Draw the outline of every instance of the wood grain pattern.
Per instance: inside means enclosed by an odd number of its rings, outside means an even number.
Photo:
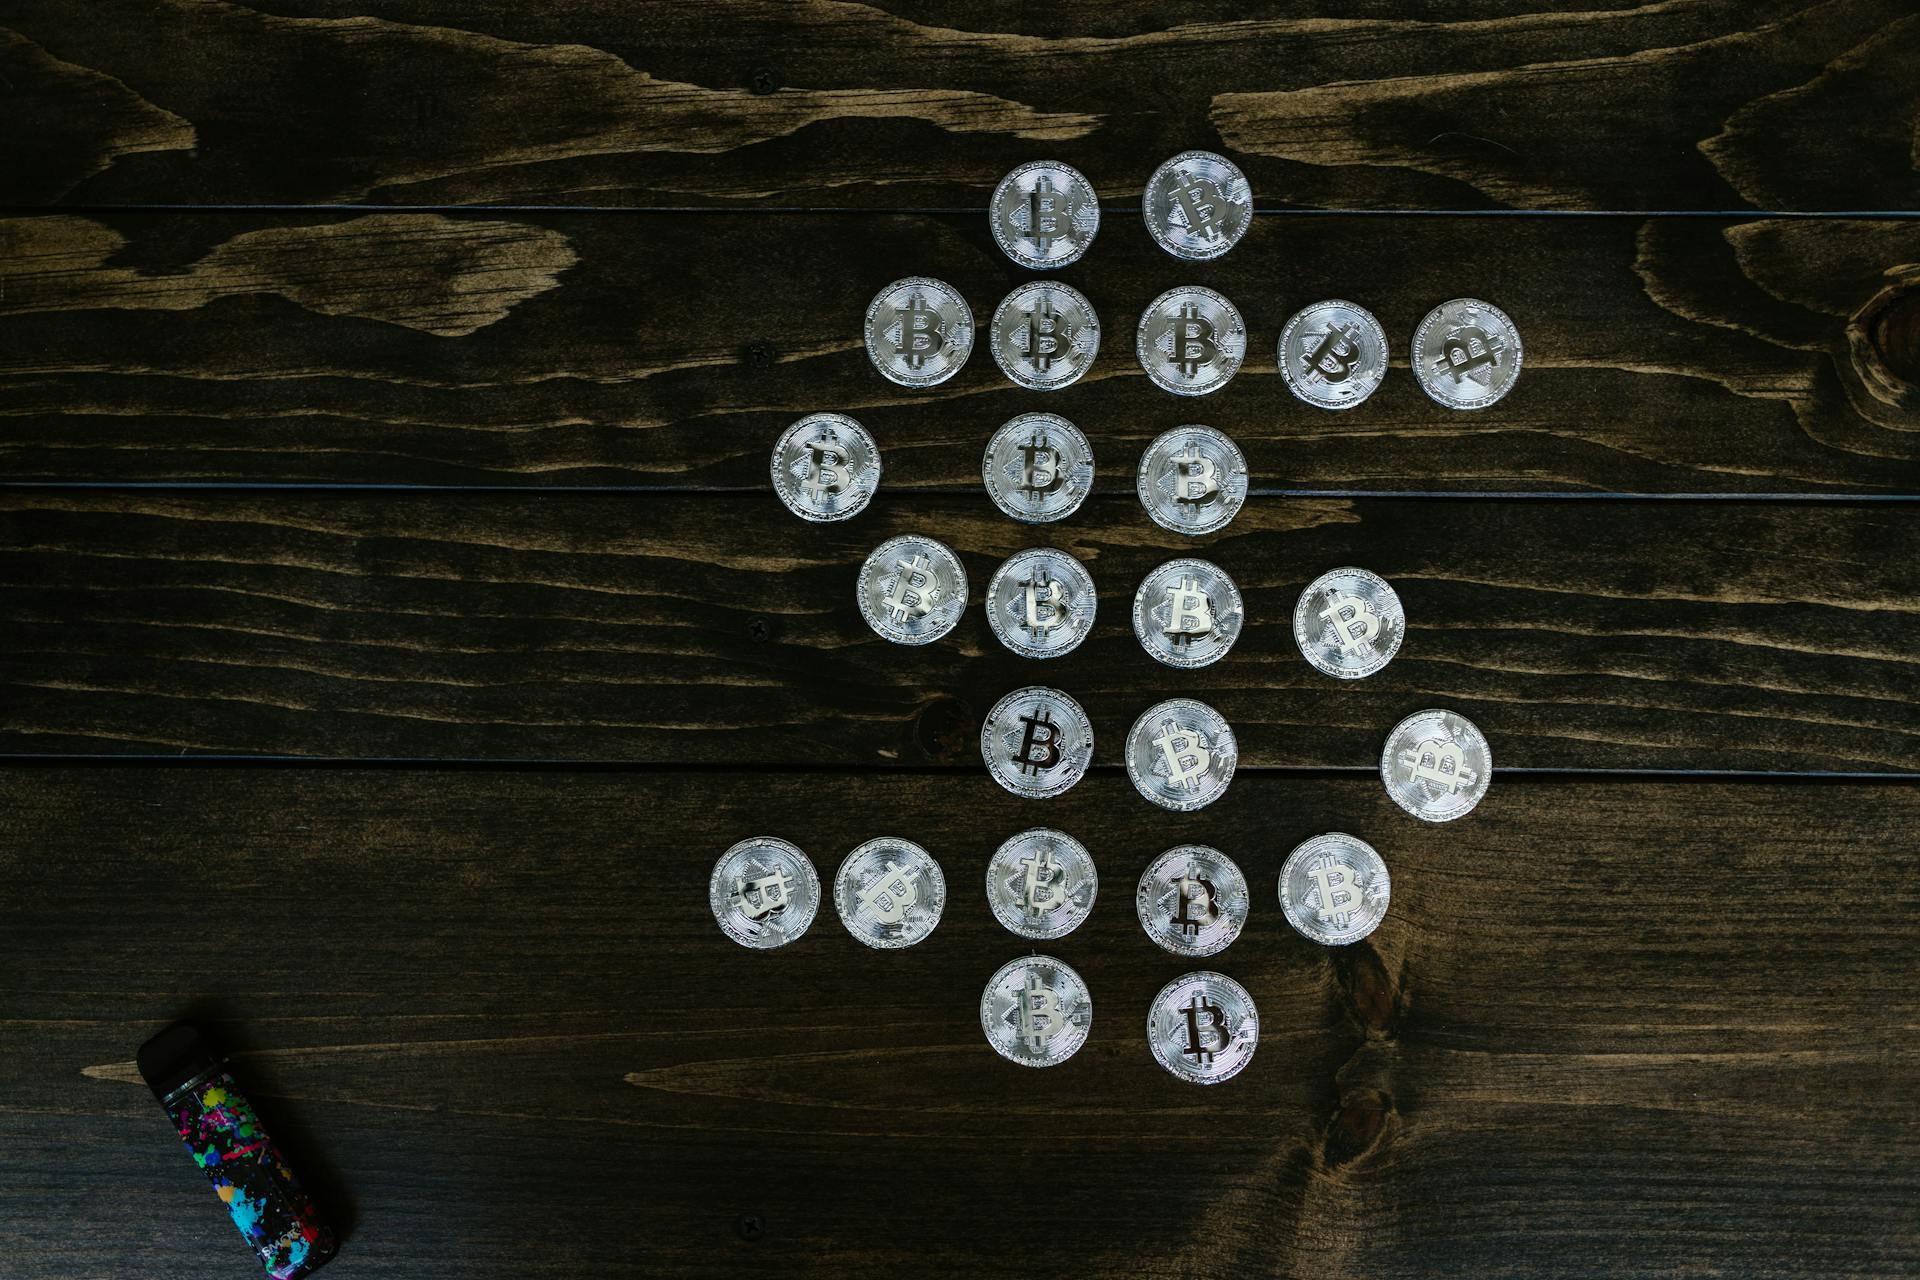
[[[911,393],[881,379],[859,341],[866,302],[890,278],[933,271],[961,289],[982,321],[1021,278],[977,217],[307,214],[56,216],[0,220],[0,466],[11,481],[596,486],[765,492],[769,443],[796,416],[827,407],[856,414],[883,442],[888,489],[978,491],[980,450],[1001,421],[1039,406],[1070,416],[1095,440],[1106,492],[1129,492],[1132,459],[1162,429],[1197,418],[1235,435],[1267,490],[1858,494],[1920,493],[1920,345],[1896,335],[1919,331],[1920,293],[1894,282],[1920,278],[1920,222],[1362,218],[1264,218],[1229,258],[1197,270],[1154,249],[1135,220],[1115,217],[1069,280],[1088,293],[1104,320],[1103,351],[1088,378],[1044,396],[1009,383],[982,346],[949,384]],[[1432,405],[1404,366],[1406,342],[1433,304],[1466,291],[1507,307],[1523,330],[1527,365],[1515,392],[1491,410],[1463,415]],[[1199,279],[1235,298],[1251,326],[1250,360],[1233,385],[1194,403],[1157,393],[1131,353],[1138,311],[1162,289]],[[1350,296],[1378,313],[1397,354],[1386,384],[1365,406],[1335,415],[1295,401],[1276,372],[1272,347],[1286,318],[1306,302]]]
[[[1008,1067],[980,1042],[977,987],[1020,947],[990,919],[978,887],[991,848],[1025,821],[984,777],[725,774],[424,771],[20,770],[11,777],[0,936],[27,963],[0,970],[0,1136],[0,1248],[27,1275],[89,1274],[137,1249],[144,1275],[197,1278],[238,1246],[127,1060],[144,1034],[188,1008],[230,1041],[266,1112],[354,1225],[338,1275],[476,1277],[892,1273],[935,1256],[946,1274],[1009,1274],[1010,1235],[1023,1272],[1170,1277],[1609,1273],[1867,1276],[1900,1273],[1916,1258],[1920,1152],[1910,1120],[1920,1013],[1910,980],[1920,789],[1874,784],[1600,783],[1507,779],[1467,821],[1437,830],[1405,818],[1370,781],[1250,776],[1211,811],[1148,825],[1122,779],[1098,777],[1047,814],[1093,848],[1103,879],[1092,920],[1049,949],[1083,972],[1096,1000],[1091,1040],[1070,1064],[1044,1073]],[[926,944],[897,954],[865,951],[827,913],[797,945],[763,956],[724,941],[701,899],[712,858],[733,838],[773,828],[797,840],[829,875],[845,848],[905,823],[929,843],[953,889],[946,917]],[[1152,855],[1179,838],[1216,839],[1241,863],[1257,893],[1247,932],[1213,964],[1248,985],[1262,1010],[1262,1045],[1247,1072],[1226,1086],[1194,1090],[1152,1064],[1138,1026],[1152,992],[1189,966],[1149,945],[1133,917],[1131,883]],[[1332,951],[1294,936],[1270,899],[1279,861],[1295,841],[1334,826],[1375,840],[1394,875],[1389,919],[1366,943]],[[237,901],[246,919],[188,924],[189,904]],[[1055,1189],[1036,1231],[1033,1186]]]
[[[1211,0],[1179,6],[1069,2],[1026,13],[948,4],[785,3],[745,0],[668,9],[589,0],[557,6],[412,0],[256,0],[250,4],[115,0],[81,10],[54,0],[14,0],[5,18],[41,61],[75,68],[15,90],[29,110],[50,114],[75,75],[109,79],[197,134],[197,145],[126,152],[126,124],[110,113],[74,121],[65,153],[36,147],[2,170],[6,201],[524,203],[621,206],[980,207],[1015,153],[1053,153],[1090,173],[1103,196],[1131,201],[1158,160],[1195,145],[1234,152],[1268,207],[1875,210],[1920,208],[1911,140],[1920,93],[1911,74],[1920,22],[1900,0],[1675,0],[1639,5],[1465,3],[1439,21],[1403,1],[1324,9],[1289,3],[1257,15]]]
[[[362,757],[594,759],[745,764],[938,764],[978,770],[978,720],[1007,689],[1041,681],[1078,696],[1095,720],[1097,764],[1115,764],[1126,727],[1152,702],[1179,692],[1212,701],[1237,729],[1246,765],[1372,768],[1386,728],[1420,706],[1452,705],[1485,727],[1505,767],[1913,771],[1920,759],[1912,564],[1920,528],[1904,505],[1462,503],[1257,499],[1218,537],[1186,542],[1149,524],[1134,498],[1093,499],[1073,521],[1042,531],[1007,520],[984,498],[881,499],[848,526],[808,527],[764,496],[509,497],[13,494],[0,501],[0,650],[6,651],[0,749],[16,752],[264,753]],[[908,530],[933,534],[960,552],[978,602],[994,567],[1022,546],[1051,542],[1086,562],[1102,595],[1094,635],[1073,654],[1041,665],[1000,648],[977,607],[948,640],[918,650],[885,644],[859,619],[852,590],[859,564],[883,538]],[[1289,624],[1297,593],[1321,570],[1361,563],[1397,583],[1411,620],[1408,643],[1386,672],[1350,685],[1317,676],[1296,654]],[[1153,566],[1179,553],[1210,556],[1234,577],[1247,601],[1248,629],[1227,661],[1191,674],[1154,665],[1130,631],[1131,593]]]

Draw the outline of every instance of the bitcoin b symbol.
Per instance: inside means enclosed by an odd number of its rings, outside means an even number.
[[[1329,591],[1327,596],[1328,607],[1320,612],[1319,617],[1329,620],[1334,629],[1339,647],[1344,652],[1352,653],[1378,636],[1381,619],[1362,599],[1354,595]]]
[[[903,623],[912,615],[924,616],[932,612],[939,600],[941,594],[934,582],[931,563],[917,553],[910,559],[896,564],[897,574],[892,592],[886,597],[885,602],[895,622]]]
[[[859,909],[870,912],[883,923],[896,924],[904,922],[906,913],[917,901],[917,888],[906,869],[889,860],[884,874],[858,894]]]
[[[1022,860],[1021,864],[1025,869],[1023,900],[1027,912],[1036,917],[1044,916],[1048,912],[1066,904],[1065,876],[1058,863],[1054,862],[1050,850],[1039,850]]]
[[[1318,916],[1337,927],[1359,906],[1360,898],[1358,881],[1351,869],[1338,863],[1332,863],[1312,868],[1310,872],[1317,884],[1319,896]]]
[[[916,293],[899,312],[900,335],[896,343],[896,354],[906,361],[912,369],[922,368],[927,357],[933,354],[945,341],[937,310],[927,306],[923,298]]]
[[[1196,507],[1216,500],[1219,495],[1218,468],[1211,459],[1201,454],[1197,446],[1189,446],[1186,452],[1171,459],[1175,469],[1174,486],[1176,500]]]
[[[1168,585],[1168,621],[1164,633],[1176,644],[1189,643],[1209,635],[1215,626],[1209,598],[1199,587],[1198,580],[1184,576],[1177,585]]]
[[[1041,184],[1029,195],[1028,208],[1028,233],[1037,240],[1044,241],[1061,235],[1061,224],[1067,217],[1068,211],[1061,207],[1060,193],[1053,190],[1049,179],[1041,178]]]
[[[817,503],[828,495],[840,492],[851,480],[850,470],[844,465],[848,460],[844,454],[824,443],[817,443],[811,446],[811,469],[804,488]]]
[[[1038,774],[1058,765],[1062,759],[1058,726],[1052,722],[1043,708],[1031,716],[1023,716],[1019,718],[1025,728],[1016,763],[1023,772]]]
[[[1036,1053],[1044,1050],[1047,1041],[1059,1032],[1066,1021],[1064,1005],[1057,993],[1046,987],[1037,974],[1028,972],[1019,1005],[1019,1032],[1028,1049]]]
[[[1448,332],[1442,343],[1442,354],[1434,358],[1433,363],[1437,370],[1452,373],[1457,384],[1464,381],[1467,375],[1485,366],[1497,365],[1501,348],[1481,329],[1474,326],[1465,326]]]
[[[1024,458],[1023,474],[1024,478],[1023,489],[1037,498],[1056,491],[1066,482],[1061,470],[1058,451],[1045,443],[1043,437],[1036,435],[1031,442],[1020,447]]]
[[[1447,739],[1431,739],[1401,753],[1400,760],[1408,769],[1410,779],[1431,782],[1456,792],[1463,786],[1470,786],[1478,779],[1475,771],[1464,767],[1464,753],[1458,745]]]
[[[1331,325],[1317,348],[1303,358],[1309,377],[1317,375],[1329,382],[1341,382],[1348,378],[1361,357],[1361,352],[1353,334]]]
[[[1060,607],[1065,592],[1057,580],[1040,580],[1038,574],[1024,583],[1025,625],[1030,633],[1043,633],[1059,626],[1062,621]]]
[[[1193,1058],[1196,1066],[1210,1066],[1216,1052],[1225,1049],[1230,1041],[1226,1028],[1225,1012],[1222,1007],[1208,1000],[1200,992],[1195,992],[1182,1010],[1185,1014],[1186,1044],[1182,1051],[1184,1055]],[[1208,1044],[1211,1038],[1218,1038],[1216,1043]]]
[[[1218,185],[1209,179],[1193,177],[1183,170],[1177,173],[1169,193],[1181,211],[1186,227],[1191,234],[1207,240],[1217,240],[1221,235],[1215,215],[1226,201]]]
[[[1196,377],[1203,367],[1214,364],[1219,354],[1216,341],[1217,331],[1212,322],[1202,315],[1193,304],[1185,304],[1173,326],[1173,351],[1172,360],[1181,374],[1189,378]]]
[[[758,920],[784,911],[790,901],[792,880],[785,868],[776,868],[773,872],[750,880],[744,877],[735,878],[733,895],[739,899],[741,913],[751,920]]]
[[[1028,312],[1024,354],[1030,363],[1043,372],[1048,370],[1053,360],[1064,352],[1067,335],[1067,328],[1057,313],[1042,311]]]
[[[1176,900],[1172,915],[1172,925],[1189,937],[1196,937],[1203,926],[1212,922],[1220,913],[1215,887],[1210,880],[1193,874],[1193,865],[1189,863],[1178,880],[1174,882]]]
[[[1153,740],[1155,745],[1161,749],[1168,772],[1168,782],[1175,787],[1184,787],[1190,791],[1197,791],[1212,762],[1212,756],[1197,733],[1168,721],[1162,724],[1162,735]]]

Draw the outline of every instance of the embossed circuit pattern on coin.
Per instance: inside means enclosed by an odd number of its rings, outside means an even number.
[[[998,568],[990,581],[985,599],[991,628],[1006,648],[1026,658],[1058,657],[1072,651],[1087,637],[1094,620],[1096,608],[1095,588],[1089,572],[1073,557],[1054,548],[1032,548],[1016,553]]]
[[[1147,1022],[1147,1038],[1154,1057],[1171,1075],[1196,1084],[1215,1084],[1228,1080],[1246,1067],[1257,1047],[1260,1021],[1251,995],[1233,979],[1211,971],[1197,971],[1180,976],[1161,989],[1150,1005]]]
[[[1082,257],[1098,232],[1100,221],[1099,201],[1089,181],[1076,168],[1057,161],[1033,161],[1017,167],[999,182],[989,202],[989,221],[996,241],[1012,261],[1034,270],[1064,267]]]
[[[947,898],[944,876],[937,862],[917,843],[897,837],[881,837],[864,843],[850,853],[836,872],[834,888],[835,905],[850,934],[866,945],[878,949],[895,949],[914,945],[928,936],[939,922]]]
[[[1200,668],[1218,661],[1229,652],[1240,632],[1244,617],[1242,597],[1232,579],[1221,568],[1201,559],[1175,559],[1158,566],[1142,581],[1134,600],[1132,618],[1135,634],[1146,651],[1160,663],[1179,668]]]
[[[1092,857],[1080,842],[1064,832],[1048,828],[1031,828],[1010,838],[992,855],[986,872],[987,898],[996,919],[1017,936],[1033,940],[1048,940],[1066,935],[1087,920],[1097,894],[1097,877]]]
[[[819,522],[844,521],[865,508],[877,490],[881,475],[880,453],[871,435],[855,419],[839,413],[816,413],[796,421],[781,434],[772,451],[771,471],[774,490],[790,511],[806,520]]]
[[[1218,799],[1231,781],[1237,762],[1237,742],[1225,719],[1212,707],[1192,699],[1175,698],[1150,707],[1134,723],[1126,741],[1125,759],[1128,775],[1142,795],[1159,806],[1176,811],[1195,811]]]
[[[932,386],[951,378],[965,363],[973,344],[973,316],[963,297],[945,282],[925,277],[909,277],[889,283],[872,299],[865,316],[865,345],[872,364],[883,376],[897,384],[917,388]]]
[[[1516,325],[1500,308],[1474,298],[1457,298],[1439,305],[1422,320],[1412,341],[1408,360],[1421,387],[1435,402],[1452,409],[1473,410],[1490,406],[1511,391],[1523,365],[1523,348]]]
[[[1468,814],[1488,791],[1492,770],[1490,746],[1476,725],[1466,717],[1443,709],[1426,709],[1403,719],[1389,734],[1381,756],[1381,776],[1390,797],[1405,811],[1429,823],[1450,821]]]
[[[1091,491],[1094,478],[1093,452],[1087,438],[1067,419],[1049,413],[1024,413],[1008,421],[991,437],[982,462],[983,481],[991,499],[1006,514],[1025,523],[1044,523],[1066,518],[1078,509]]]
[[[1090,302],[1078,290],[1054,280],[1034,280],[1013,289],[996,308],[991,323],[991,350],[997,364],[1012,381],[1031,390],[1054,390],[1073,383],[1084,374],[1096,358],[1100,343],[1100,325]]]
[[[1176,532],[1198,536],[1218,531],[1232,520],[1245,502],[1249,485],[1246,459],[1231,439],[1213,427],[1187,423],[1156,438],[1143,453],[1137,473],[1137,493],[1149,517],[1160,526]]]
[[[1385,915],[1390,902],[1390,881],[1385,863],[1371,845],[1344,832],[1330,832],[1311,838],[1294,849],[1285,861],[1279,879],[1279,899],[1289,923],[1306,938],[1327,945],[1346,945],[1364,938],[1378,926]]]
[[[1076,1053],[1086,1040],[1092,1020],[1092,1003],[1085,983],[1073,968],[1051,957],[1035,955],[1012,960],[995,972],[983,991],[980,1004],[981,1026],[989,1043],[1002,1056],[1025,1067],[1056,1066]]]
[[[1372,313],[1352,302],[1336,299],[1314,303],[1289,318],[1276,345],[1279,368],[1290,390],[1302,401],[1329,410],[1345,410],[1362,402],[1376,390],[1386,374],[1389,350],[1385,332]]]
[[[1173,954],[1190,957],[1214,956],[1237,939],[1249,915],[1250,896],[1245,878],[1235,863],[1218,849],[1198,844],[1178,846],[1158,856],[1142,875],[1136,891],[1136,909],[1143,929],[1156,944]]]
[[[1217,391],[1233,378],[1244,358],[1247,346],[1246,328],[1237,307],[1222,294],[1200,286],[1179,286],[1160,295],[1143,311],[1136,333],[1136,355],[1153,383],[1176,395],[1197,396]]]
[[[904,535],[886,540],[871,553],[863,565],[857,581],[857,598],[862,615],[877,634],[894,643],[915,645],[933,642],[951,631],[964,612],[968,596],[967,574],[957,557],[946,545],[921,535]]]
[[[1057,689],[1031,685],[1008,694],[993,707],[983,725],[981,737],[982,756],[995,780],[1012,793],[1034,799],[1061,795],[1084,776],[1093,754],[1093,732],[1090,720],[1078,701]]]
[[[1180,153],[1161,164],[1149,180],[1143,194],[1143,217],[1150,235],[1167,253],[1191,261],[1211,260],[1227,252],[1243,237],[1251,222],[1253,207],[1251,187],[1238,167],[1222,155],[1196,150]]]
[[[1324,674],[1344,679],[1366,678],[1384,668],[1397,653],[1405,633],[1405,616],[1397,593],[1384,579],[1366,570],[1348,566],[1334,569],[1320,575],[1301,593],[1294,612],[1293,629],[1297,646],[1312,666]]]
[[[782,839],[762,836],[746,839],[729,848],[716,863],[710,878],[710,906],[722,932],[739,944],[754,949],[772,949],[798,939],[813,921],[820,901],[820,884],[813,864],[798,847]]]

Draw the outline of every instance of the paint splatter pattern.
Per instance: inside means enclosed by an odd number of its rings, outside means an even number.
[[[218,1072],[175,1099],[167,1108],[176,1130],[228,1209],[235,1224],[261,1260],[272,1280],[298,1280],[332,1255],[336,1244],[331,1231],[324,1225],[312,1201],[228,1073]]]

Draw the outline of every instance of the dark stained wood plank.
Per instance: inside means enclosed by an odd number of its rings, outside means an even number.
[[[1014,160],[1050,153],[1084,168],[1106,198],[1130,202],[1157,161],[1189,146],[1224,149],[1242,160],[1266,206],[1386,208],[1913,210],[1920,202],[1912,150],[1920,21],[1902,0],[1715,0],[1637,5],[1536,0],[1522,11],[1486,0],[1450,7],[1443,22],[1405,0],[1325,8],[1292,2],[1260,13],[1212,0],[1177,7],[1070,0],[1030,11],[946,3],[790,5],[767,0],[638,9],[609,0],[547,5],[431,0],[257,0],[249,5],[119,0],[79,8],[53,0],[14,0],[5,14],[13,151],[0,171],[4,201],[534,203],[622,206],[977,207]]]
[[[1920,222],[1351,218],[1265,218],[1225,261],[1183,266],[1151,246],[1136,221],[1116,217],[1071,279],[1103,314],[1105,348],[1088,379],[1043,396],[1010,384],[982,346],[953,381],[922,393],[895,388],[870,367],[860,341],[863,312],[875,289],[899,275],[935,272],[962,289],[982,322],[1022,275],[998,250],[978,216],[308,214],[57,216],[0,219],[0,468],[11,481],[578,485],[765,491],[770,443],[793,418],[825,407],[855,413],[882,441],[889,489],[977,491],[984,441],[1013,414],[1044,406],[1075,419],[1095,442],[1105,492],[1129,492],[1137,453],[1164,428],[1197,418],[1235,435],[1265,489],[1371,491],[1915,494],[1920,477]],[[1515,392],[1490,410],[1464,415],[1431,404],[1404,365],[1406,342],[1433,304],[1466,292],[1503,304],[1523,329],[1527,365]],[[1233,385],[1194,403],[1151,387],[1131,352],[1139,310],[1162,289],[1199,279],[1235,298],[1250,323],[1250,359]],[[1281,326],[1297,307],[1326,296],[1349,296],[1378,312],[1398,366],[1366,405],[1338,415],[1304,406],[1285,390],[1272,353]]]
[[[0,1239],[20,1280],[113,1272],[201,1278],[240,1247],[130,1066],[135,1044],[185,1010],[227,1037],[264,1108],[354,1224],[338,1274],[434,1277],[900,1273],[932,1256],[951,1275],[1230,1276],[1633,1275],[1874,1276],[1907,1272],[1920,1257],[1913,898],[1920,889],[1920,789],[1907,784],[1605,783],[1509,778],[1466,821],[1436,829],[1404,817],[1369,779],[1251,776],[1205,813],[1144,823],[1122,779],[1098,777],[1047,813],[1094,850],[1103,884],[1089,924],[1049,948],[1087,977],[1096,1003],[1091,1040],[1072,1062],[1044,1073],[1004,1065],[979,1039],[977,987],[1022,946],[993,923],[978,888],[990,850],[1030,818],[980,776],[163,768],[11,770],[0,901]],[[1213,1090],[1180,1085],[1152,1064],[1139,1029],[1151,993],[1187,967],[1140,936],[1129,889],[1150,856],[1179,839],[1212,839],[1237,858],[1257,892],[1247,932],[1210,964],[1247,984],[1263,1013],[1262,1046],[1245,1074]],[[898,954],[860,948],[828,912],[798,944],[768,956],[733,947],[714,928],[702,896],[712,859],[732,839],[770,829],[791,836],[828,875],[846,848],[882,830],[920,835],[946,868],[951,905],[928,942]],[[1371,838],[1392,866],[1394,906],[1380,931],[1351,949],[1323,950],[1292,934],[1271,898],[1280,859],[1299,838],[1336,826]]]
[[[1130,722],[1152,702],[1179,692],[1212,701],[1237,728],[1246,764],[1371,768],[1388,726],[1423,705],[1453,705],[1484,726],[1504,767],[1912,771],[1920,760],[1914,570],[1920,527],[1907,504],[1453,502],[1254,499],[1221,536],[1186,542],[1150,524],[1133,498],[1093,498],[1074,520],[1042,531],[1016,524],[976,498],[883,498],[846,526],[803,525],[772,497],[578,496],[13,493],[0,498],[0,749],[13,752],[258,753],[360,757],[601,759],[672,762],[979,766],[978,720],[1007,689],[1047,682],[1078,696],[1095,720],[1097,763],[1112,765]],[[889,645],[871,634],[854,607],[856,568],[883,538],[908,530],[946,539],[966,562],[976,603],[999,561],[1024,546],[1051,542],[1086,562],[1102,595],[1094,634],[1071,656],[1042,663],[1015,658],[996,642],[979,607],[945,641],[918,649]],[[1398,584],[1411,621],[1406,645],[1386,672],[1351,685],[1318,676],[1295,651],[1289,619],[1299,590],[1326,567],[1363,564]],[[1233,655],[1187,674],[1153,664],[1130,632],[1131,594],[1152,566],[1178,553],[1210,556],[1238,581],[1250,621]]]

